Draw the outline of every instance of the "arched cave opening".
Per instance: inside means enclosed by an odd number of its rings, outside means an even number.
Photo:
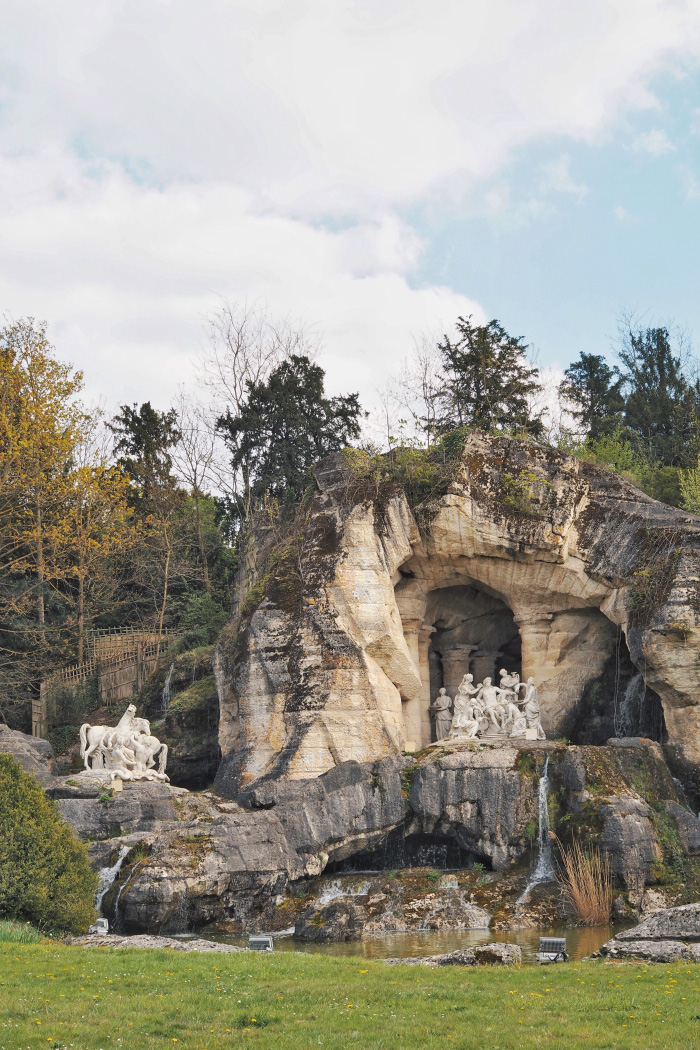
[[[585,686],[579,703],[572,713],[572,722],[567,736],[570,743],[585,745],[603,745],[611,738],[646,737],[661,744],[667,739],[662,701],[658,694],[645,684],[643,674],[633,662],[624,636],[620,633],[600,675]]]
[[[429,592],[424,623],[433,626],[428,652],[431,698],[435,697],[442,686],[453,699],[464,674],[472,673],[475,685],[490,677],[497,685],[501,668],[521,674],[521,639],[512,611],[501,599],[472,584],[446,587]],[[434,725],[431,738],[435,739]]]
[[[489,858],[462,847],[454,837],[446,838],[428,834],[413,834],[405,837],[402,828],[397,828],[371,850],[357,853],[343,860],[329,862],[323,874],[367,874],[421,867],[428,867],[441,871],[472,869],[478,863],[485,870],[491,870],[491,862]]]

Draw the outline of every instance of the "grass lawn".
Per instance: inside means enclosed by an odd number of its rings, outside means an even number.
[[[72,1048],[82,1050],[173,1048],[177,1050],[216,1050],[245,1047],[281,1050],[322,1046],[330,1050],[355,1047],[406,1050],[429,1047],[493,1050],[528,1050],[536,1047],[641,1050],[697,1050],[700,1046],[700,966],[585,963],[511,969],[426,968],[293,953],[198,954],[171,951],[83,949],[51,944],[32,945],[0,943],[0,1050]]]

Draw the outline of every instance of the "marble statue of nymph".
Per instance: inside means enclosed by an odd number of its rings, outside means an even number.
[[[465,673],[454,700],[454,713],[450,735],[451,737],[464,736],[471,738],[476,737],[480,727],[479,718],[483,716],[483,710],[480,705],[475,702],[475,697],[479,690],[473,684],[473,676]]]
[[[446,688],[440,688],[438,696],[435,700],[430,709],[435,713],[435,723],[437,740],[442,740],[449,736],[452,725],[452,716],[450,712],[452,704],[452,700],[446,693]]]

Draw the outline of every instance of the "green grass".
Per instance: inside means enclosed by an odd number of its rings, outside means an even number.
[[[297,1050],[301,1048],[409,1050],[452,1047],[462,1050],[530,1050],[534,1048],[605,1050],[697,1050],[700,1039],[700,966],[581,963],[542,968],[489,969],[393,967],[360,959],[294,954],[196,954],[171,951],[82,949],[51,944],[23,945],[0,943],[0,1050],[34,1050],[41,1047],[92,1050],[117,1046],[130,1050],[171,1047],[180,1050],[236,1050],[247,1046],[265,1050]]]

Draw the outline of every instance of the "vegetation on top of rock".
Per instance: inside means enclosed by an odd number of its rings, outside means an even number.
[[[11,756],[0,754],[0,916],[30,923],[42,929],[81,933],[94,920],[97,877],[90,868],[86,847],[75,839],[70,828],[60,817],[54,802],[49,799],[35,779],[24,771]]]

